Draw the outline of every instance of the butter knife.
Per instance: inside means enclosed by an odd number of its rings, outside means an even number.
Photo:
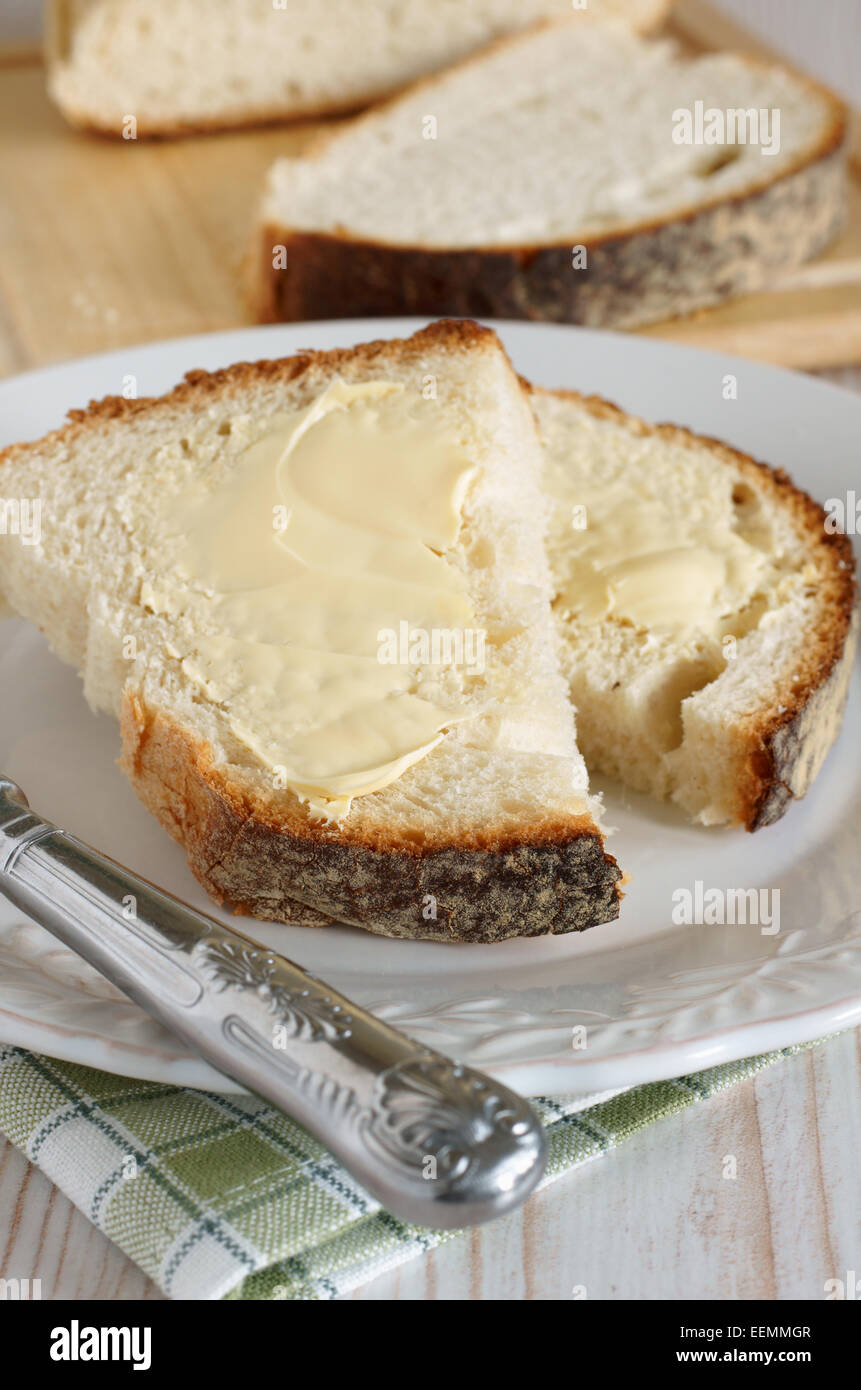
[[[406,1221],[439,1230],[482,1223],[516,1207],[534,1189],[544,1170],[546,1145],[542,1125],[526,1100],[487,1076],[423,1046],[379,1020],[286,958],[185,904],[32,812],[20,787],[0,775],[0,891],[221,1072],[261,1096],[305,1126],[389,1212]]]

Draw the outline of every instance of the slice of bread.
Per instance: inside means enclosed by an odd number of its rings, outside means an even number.
[[[699,823],[741,825],[752,831],[772,823],[808,790],[840,728],[857,641],[858,617],[854,554],[847,536],[827,530],[825,511],[786,476],[718,442],[670,425],[650,426],[600,399],[532,388],[531,396],[544,446],[544,484],[554,503],[548,546],[557,595],[554,603],[581,747],[590,771],[609,773],[635,789],[674,799]]]
[[[844,217],[846,190],[843,111],[837,100],[818,86],[777,66],[723,54],[683,59],[667,41],[648,42],[615,28],[569,21],[547,24],[493,46],[346,126],[302,156],[278,160],[268,175],[252,261],[256,312],[265,320],[422,313],[476,314],[629,327],[686,312],[762,286],[770,276],[814,255],[835,235]],[[736,136],[721,143],[676,143],[689,133],[696,141],[698,102],[704,139],[708,111],[738,113],[708,123],[709,136]]]
[[[46,51],[49,91],[68,119],[76,125],[119,136],[134,116],[137,137],[168,136],[353,110],[457,60],[494,39],[538,20],[572,12],[572,0],[435,0],[431,7],[423,0],[208,0],[204,6],[196,0],[50,0]],[[662,21],[671,0],[590,0],[583,20],[605,17],[643,32]]]
[[[190,375],[161,399],[98,401],[37,443],[13,446],[0,453],[0,497],[41,499],[41,546],[0,535],[0,588],[17,613],[39,625],[59,655],[82,671],[88,701],[122,720],[123,766],[140,797],[187,852],[193,871],[210,894],[253,916],[281,920],[327,914],[394,937],[474,941],[577,930],[618,915],[620,871],[604,849],[597,802],[590,798],[556,646],[550,604],[552,590],[543,543],[548,511],[539,490],[540,450],[530,406],[495,334],[474,324],[440,322],[410,338]],[[444,421],[470,468],[456,539],[440,557],[458,576],[486,639],[484,670],[447,669],[439,676],[440,702],[451,715],[440,743],[382,789],[357,796],[341,821],[323,820],[296,791],[282,788],[251,745],[270,740],[272,708],[245,685],[223,698],[189,677],[189,662],[202,650],[194,604],[205,589],[190,583],[172,617],[151,595],[177,578],[161,547],[190,487],[218,496],[274,417],[306,408],[334,383],[382,382],[398,384],[410,416],[427,433]],[[235,716],[237,702],[251,734],[250,744]],[[385,429],[389,396],[377,406]]]

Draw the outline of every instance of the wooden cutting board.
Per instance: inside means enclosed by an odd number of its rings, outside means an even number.
[[[34,50],[0,51],[0,374],[138,342],[233,327],[249,322],[241,266],[265,169],[277,155],[303,149],[320,125],[310,124],[162,143],[111,141],[80,134],[68,127],[46,97],[40,56]],[[820,260],[797,271],[771,291],[644,330],[648,334],[808,368],[861,362],[861,163],[853,167],[852,217],[845,235]],[[762,54],[768,50],[699,0],[680,0],[670,30],[690,49],[731,48]]]

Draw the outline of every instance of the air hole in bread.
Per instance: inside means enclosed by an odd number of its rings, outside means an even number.
[[[403,834],[403,839],[410,843],[421,845],[425,842],[426,837],[423,831],[419,829],[406,829]]]
[[[720,657],[705,656],[700,660],[683,661],[673,669],[661,693],[661,701],[654,703],[652,732],[654,745],[664,754],[681,746],[684,737],[683,714],[683,703],[713,681],[719,675],[724,663]]]
[[[734,528],[737,534],[749,544],[767,553],[773,550],[773,533],[771,524],[762,504],[762,500],[758,493],[745,482],[739,482],[734,485],[732,492],[732,502],[734,513]]]

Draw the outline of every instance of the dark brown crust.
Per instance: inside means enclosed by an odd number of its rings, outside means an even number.
[[[828,90],[794,73],[795,79],[820,95],[829,105],[829,117],[820,136],[775,179],[763,178],[741,193],[700,203],[658,220],[629,224],[582,242],[575,231],[564,243],[490,248],[440,249],[373,242],[349,234],[305,231],[268,222],[257,230],[257,252],[251,252],[252,310],[261,321],[293,321],[334,317],[438,314],[523,319],[630,328],[689,312],[762,287],[768,277],[813,257],[837,234],[844,220],[847,194],[845,171],[847,123],[844,107]],[[586,269],[572,268],[572,245],[586,246]],[[273,266],[273,247],[286,247],[286,264],[281,270]],[[360,119],[375,121],[376,111]]]
[[[742,728],[736,822],[752,832],[780,819],[793,801],[805,796],[840,727],[859,631],[858,592],[855,556],[850,539],[842,533],[825,530],[825,509],[795,484],[784,470],[776,469],[719,441],[671,424],[653,425],[629,414],[602,398],[569,391],[546,392],[521,379],[531,395],[554,395],[574,400],[598,417],[620,423],[637,435],[650,434],[678,444],[706,446],[718,461],[749,477],[761,491],[771,492],[776,507],[794,518],[817,575],[823,605],[828,615],[806,643],[803,655],[793,665],[797,680],[788,680],[776,700]]]
[[[834,657],[830,670],[825,657],[817,668],[805,671],[802,684],[790,688],[790,706],[781,713],[764,718],[759,727],[750,729],[750,776],[742,809],[746,829],[754,831],[776,822],[783,816],[791,803],[805,795],[839,730],[848,694],[850,676],[858,641],[859,624],[857,607],[848,625],[842,655]],[[808,772],[804,767],[808,760],[811,740],[819,744],[815,765]]]
[[[417,845],[390,835],[366,836],[351,832],[348,824],[332,828],[285,814],[249,789],[245,794],[212,764],[209,747],[183,730],[163,712],[147,707],[138,696],[126,695],[122,714],[123,767],[141,800],[186,851],[192,872],[217,902],[228,901],[238,912],[265,919],[291,922],[301,918],[306,903],[322,923],[324,913],[381,935],[418,940],[493,942],[516,936],[546,935],[581,930],[619,915],[621,873],[614,859],[605,852],[599,832],[586,817],[548,817],[514,837],[487,825],[466,840]]]
[[[136,138],[140,140],[155,141],[211,135],[227,131],[244,130],[346,117],[364,111],[369,107],[394,101],[417,85],[433,80],[445,68],[424,75],[412,83],[395,83],[369,91],[360,99],[287,108],[275,106],[249,114],[232,118],[218,117],[208,120],[139,123]],[[111,140],[123,139],[122,129],[112,125],[100,124],[74,107],[62,102],[55,96],[50,79],[55,60],[46,42],[46,64],[50,94],[70,124],[90,135]],[[662,4],[656,3],[654,16],[642,26],[630,26],[632,32],[651,33],[660,26],[671,6],[673,0],[663,0]],[[519,38],[527,29],[515,29],[481,50]],[[561,21],[550,19],[526,27],[530,29]],[[472,61],[474,52],[458,60],[455,64]],[[589,16],[577,16],[579,23]]]

